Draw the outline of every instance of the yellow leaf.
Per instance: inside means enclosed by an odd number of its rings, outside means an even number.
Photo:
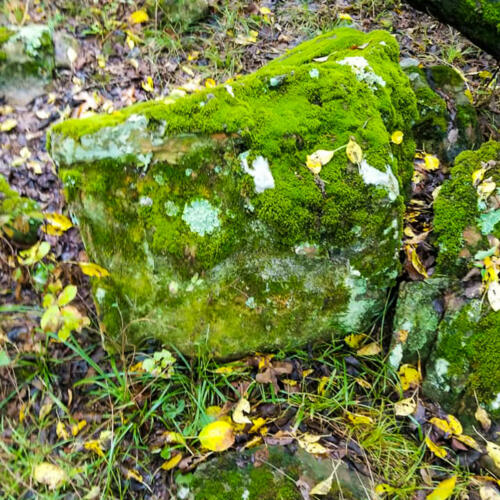
[[[487,444],[486,449],[489,456],[493,461],[496,467],[500,469],[500,446],[492,442],[487,442]]]
[[[456,476],[453,476],[439,483],[438,485],[431,494],[427,495],[427,500],[446,500],[451,497],[456,484],[456,480],[457,480]]]
[[[258,431],[261,427],[263,427],[266,422],[265,418],[259,417],[251,422],[253,424],[249,431],[249,433],[254,433]]]
[[[362,387],[366,389],[368,389],[372,388],[372,385],[367,381],[359,377],[355,377],[355,381]]]
[[[456,439],[470,447],[476,450],[481,452],[482,450],[479,444],[472,437],[465,435],[462,434],[455,436],[455,440]]]
[[[391,140],[393,143],[398,145],[402,143],[403,141],[404,135],[402,131],[395,131],[391,136]]]
[[[7,132],[11,130],[17,126],[17,120],[11,118],[6,120],[0,124],[0,131],[3,132]]]
[[[351,137],[347,145],[346,149],[346,153],[349,160],[353,163],[357,164],[361,163],[361,162],[363,158],[363,153],[361,148],[356,142],[353,137]]]
[[[76,424],[73,425],[71,429],[71,432],[74,437],[84,428],[87,424],[86,420],[82,420]]]
[[[55,489],[59,487],[66,482],[68,478],[66,474],[62,468],[56,465],[46,462],[42,462],[34,467],[33,474],[33,478],[38,482],[46,485],[51,489]]]
[[[296,439],[300,447],[308,453],[313,454],[324,454],[328,452],[328,450],[318,442],[322,436],[318,436],[306,433],[300,437]]]
[[[438,169],[440,165],[440,161],[439,160],[436,156],[429,154],[425,154],[424,159],[424,168],[429,171],[437,170]]]
[[[83,262],[77,262],[84,274],[93,277],[99,278],[109,276],[109,272],[104,268],[98,265],[93,263]]]
[[[133,479],[141,483],[145,482],[144,481],[143,477],[136,471],[132,469],[128,469],[125,475],[126,479]]]
[[[23,265],[32,265],[38,262],[44,258],[49,252],[51,247],[49,243],[44,241],[43,243],[39,241],[34,245],[28,249],[19,252],[18,261]]]
[[[61,234],[71,228],[73,225],[70,219],[65,216],[61,214],[55,213],[43,213],[44,217],[49,223],[49,227],[53,227],[53,231],[59,232]]]
[[[380,346],[377,342],[373,342],[371,343],[366,345],[357,350],[357,355],[362,356],[373,356],[379,354],[382,350]]]
[[[264,15],[272,15],[272,13],[270,9],[266,7],[260,7],[259,9],[261,14]]]
[[[307,156],[306,162],[306,166],[316,175],[321,171],[321,167],[327,164],[333,157],[335,151],[323,150],[318,150],[311,154]]]
[[[362,341],[367,337],[366,334],[352,334],[344,338],[345,343],[350,347],[353,349],[357,349]]]
[[[488,179],[484,181],[478,186],[477,191],[478,194],[481,199],[485,200],[495,191],[496,187],[496,183],[491,180],[491,178]]]
[[[442,431],[446,434],[452,434],[452,430],[449,424],[446,420],[440,419],[436,417],[432,417],[429,421],[434,426]]]
[[[207,88],[211,88],[216,87],[216,83],[214,79],[210,78],[207,78],[205,81],[205,85]]]
[[[329,477],[317,484],[310,490],[309,494],[312,495],[327,495],[330,491],[332,487],[332,484],[335,470]]]
[[[473,95],[470,89],[466,89],[464,93],[468,99],[471,104],[474,104],[474,100]]]
[[[483,179],[486,172],[486,168],[482,167],[473,172],[472,175],[473,186],[476,187]]]
[[[183,446],[186,442],[185,439],[183,435],[177,432],[169,431],[165,431],[162,436],[165,438],[165,442],[168,444],[183,444]],[[210,407],[213,408],[215,407]]]
[[[103,457],[105,456],[99,440],[91,440],[89,441],[84,443],[84,448],[87,450],[95,452],[99,456]]]
[[[318,385],[317,392],[319,395],[323,395],[325,394],[327,385],[330,379],[328,378],[330,377],[322,376]]]
[[[216,451],[218,452],[223,451],[229,448],[234,444],[235,438],[232,426],[227,422],[219,420],[215,422],[210,423],[203,428],[198,436],[201,444],[205,448],[211,451]]]
[[[410,387],[414,388],[419,386],[421,381],[421,376],[419,372],[416,368],[409,364],[403,364],[400,368],[398,372],[402,387],[403,391],[407,391]]]
[[[243,424],[252,423],[252,422],[248,417],[243,414],[245,413],[249,413],[251,408],[250,409],[250,404],[248,400],[242,397],[237,404],[233,412],[233,421],[239,424]]]
[[[56,435],[61,439],[68,440],[70,436],[65,427],[64,423],[60,421],[59,420],[56,426]]]
[[[412,265],[416,272],[417,272],[425,278],[429,278],[427,271],[424,266],[419,257],[415,247],[412,245],[405,245],[405,251]]]
[[[154,82],[151,76],[148,76],[146,80],[146,82],[141,82],[141,86],[146,92],[153,93],[154,91]]]
[[[447,452],[443,447],[439,446],[432,441],[429,437],[425,437],[425,442],[430,451],[435,455],[440,458],[443,458],[447,456]]]
[[[337,18],[341,20],[352,21],[352,17],[349,14],[345,13],[339,13]]]
[[[485,79],[489,79],[493,76],[491,72],[486,70],[483,70],[478,73],[478,74],[480,78]]]
[[[463,428],[460,422],[457,418],[450,414],[446,416],[449,424],[449,427],[451,431],[456,437],[461,435],[463,432]]]
[[[389,494],[396,492],[395,488],[385,483],[381,483],[383,484],[379,484],[375,487],[375,491],[378,495]]]
[[[394,411],[396,416],[408,416],[414,413],[416,409],[417,405],[413,398],[406,398],[394,404]]]
[[[482,408],[483,407],[478,406],[475,415],[476,420],[480,423],[483,429],[483,430],[488,431],[491,427],[491,421],[487,412],[487,411]]]
[[[168,460],[161,465],[161,468],[168,471],[174,468],[179,464],[182,459],[182,454],[178,453]]]
[[[371,417],[364,415],[348,412],[347,411],[347,416],[350,421],[355,425],[371,425],[373,424],[373,420]]]
[[[146,22],[150,19],[146,11],[142,10],[138,10],[129,15],[129,22],[132,24],[141,24]]]

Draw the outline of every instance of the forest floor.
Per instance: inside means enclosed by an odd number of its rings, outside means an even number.
[[[313,437],[320,447],[311,451],[344,460],[384,497],[424,499],[440,482],[454,476],[456,498],[484,499],[486,484],[490,493],[497,482],[484,451],[484,432],[479,423],[471,446],[429,422],[433,418],[447,418],[441,409],[420,395],[420,366],[394,373],[384,361],[383,351],[387,344],[383,318],[367,332],[289,353],[259,354],[231,363],[213,362],[202,351],[197,359],[187,359],[167,346],[147,345],[111,355],[103,349],[88,278],[75,263],[87,260],[77,227],[71,227],[58,236],[40,232],[40,239],[50,243],[50,253],[35,265],[21,265],[17,257],[23,249],[0,235],[0,497],[5,499],[134,498],[160,499],[175,498],[179,485],[189,484],[192,470],[215,454],[200,446],[199,433],[209,423],[220,417],[234,422],[233,449],[240,450],[262,443],[286,445],[291,451]],[[52,90],[23,108],[0,107],[0,121],[15,120],[16,126],[0,134],[0,172],[18,192],[39,202],[44,213],[66,213],[62,187],[46,149],[46,132],[51,125],[66,118],[109,112],[131,104],[168,95],[174,88],[192,92],[254,70],[302,41],[338,25],[349,16],[362,30],[384,29],[393,33],[401,44],[402,57],[416,57],[424,64],[445,64],[458,69],[465,80],[480,117],[483,137],[499,139],[498,122],[500,110],[495,61],[447,26],[394,0],[292,1],[214,1],[208,17],[182,32],[152,16],[143,22],[134,24],[132,15],[142,2],[108,1],[35,0],[31,2],[5,1],[2,14],[13,24],[37,22],[70,32],[79,43],[70,69],[58,70]],[[76,286],[77,294],[72,303],[91,324],[62,343],[39,327],[48,293],[58,293],[67,285]],[[432,192],[447,175],[446,164],[436,173],[423,172],[413,191],[418,200],[412,233],[428,231],[432,224]],[[64,474],[64,486],[51,490],[34,478],[36,465],[49,462]],[[433,267],[433,248],[424,244],[418,247],[421,264],[428,270]],[[251,424],[234,423],[242,400],[249,401]],[[402,255],[409,279],[421,279],[418,270]],[[401,400],[412,406],[411,414],[401,408]]]

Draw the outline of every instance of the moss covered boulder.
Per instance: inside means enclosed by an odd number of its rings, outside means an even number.
[[[57,124],[50,133],[50,150],[60,172],[72,210],[77,217],[90,258],[111,271],[111,276],[94,284],[95,299],[108,337],[118,339],[124,330],[130,342],[151,336],[175,345],[185,353],[195,353],[203,343],[213,355],[236,356],[254,350],[288,348],[311,340],[366,329],[383,310],[387,291],[394,283],[400,267],[398,256],[404,206],[403,195],[410,181],[414,148],[410,130],[417,116],[415,97],[398,63],[399,50],[394,38],[384,32],[361,33],[345,27],[305,43],[255,73],[218,87],[180,98],[135,105],[117,113]],[[337,151],[317,176],[306,167],[306,157],[319,150]],[[348,161],[345,148],[352,136],[364,152],[359,165]],[[390,137],[394,130],[404,131],[406,140],[400,145],[391,144]]]
[[[55,67],[54,48],[51,32],[48,26],[35,24],[21,27],[14,26],[0,27],[0,93],[8,102],[18,105],[24,105],[45,92],[45,87],[52,77],[52,73]]]
[[[208,15],[209,11],[209,7],[212,2],[208,0],[147,0],[146,4],[151,14],[155,15],[159,14],[161,21],[165,24],[172,25],[182,30],[187,28],[192,24],[202,19]]]
[[[27,244],[34,243],[37,239],[37,231],[43,220],[43,216],[37,203],[31,199],[20,196],[17,192],[10,187],[6,179],[0,174],[0,232],[3,232],[9,238],[18,243]]]
[[[423,11],[431,13],[443,22],[452,25],[478,45],[495,56],[500,59],[500,0],[406,0],[406,2]]]
[[[478,151],[467,151],[458,156],[452,169],[450,179],[444,183],[435,202],[434,236],[439,252],[434,277],[423,282],[404,284],[400,292],[395,318],[394,335],[390,357],[391,362],[396,368],[402,362],[416,362],[420,359],[425,365],[424,391],[432,399],[439,402],[447,411],[467,416],[475,410],[476,398],[495,418],[500,416],[500,304],[495,305],[495,296],[500,268],[500,187],[500,142],[487,142]]]
[[[198,467],[189,481],[180,481],[176,497],[192,500],[242,500],[301,500],[309,497],[309,491],[320,482],[326,480],[333,474],[333,479],[330,492],[321,496],[326,500],[334,500],[340,498],[348,500],[355,500],[377,498],[368,478],[362,476],[341,460],[323,459],[317,458],[300,449],[293,454],[284,447],[272,446],[268,447],[260,447],[240,453],[228,453],[207,462]]]
[[[400,63],[408,77],[417,98],[419,117],[414,128],[418,148],[439,155],[445,162],[452,162],[463,151],[476,148],[482,142],[477,113],[466,94],[467,88],[461,76],[453,68],[442,65],[432,66],[427,68],[423,67],[418,60],[411,58],[405,58]]]

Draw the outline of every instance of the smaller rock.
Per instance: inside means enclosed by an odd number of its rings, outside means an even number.
[[[177,499],[202,500],[269,500],[285,499],[290,500],[302,500],[308,496],[313,487],[330,477],[334,471],[330,493],[321,497],[325,500],[332,500],[340,498],[351,500],[376,497],[369,479],[362,476],[341,460],[317,458],[300,449],[293,454],[283,446],[261,446],[251,450],[224,454],[199,466],[193,475],[193,480],[189,486],[178,488]]]
[[[73,61],[73,57],[78,55],[80,48],[78,40],[68,33],[61,31],[56,31],[53,36],[54,46],[55,64],[57,68],[71,68]]]
[[[192,24],[204,18],[209,13],[210,0],[147,0],[146,5],[153,16],[157,11],[165,23],[178,27],[182,30],[187,28]]]
[[[36,202],[28,198],[21,197],[15,190],[11,189],[6,179],[0,175],[0,232],[4,232],[9,238],[16,242],[24,244],[30,244],[36,242],[37,238],[37,231],[43,220],[43,217]]]

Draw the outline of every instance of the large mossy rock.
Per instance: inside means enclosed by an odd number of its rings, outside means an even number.
[[[227,453],[209,461],[197,468],[189,485],[178,487],[177,497],[192,500],[242,500],[301,500],[308,497],[308,492],[319,483],[327,479],[333,474],[332,486],[329,493],[321,497],[327,500],[334,500],[340,498],[351,500],[374,499],[376,495],[367,477],[362,476],[341,460],[324,459],[318,458],[299,449],[293,454],[284,447],[272,446],[267,448],[261,447],[239,453]],[[304,495],[300,488],[304,489]]]
[[[399,50],[394,38],[384,32],[361,33],[345,27],[305,43],[255,73],[219,87],[185,97],[136,105],[114,114],[64,122],[52,128],[49,148],[62,176],[71,208],[77,217],[90,258],[111,271],[111,276],[95,284],[94,293],[104,328],[116,340],[124,329],[130,342],[151,336],[192,354],[204,343],[215,356],[236,356],[254,350],[288,348],[311,340],[366,329],[383,310],[387,291],[395,282],[400,266],[398,255],[404,207],[403,194],[411,181],[414,146],[410,130],[417,117],[415,97],[398,63]],[[306,157],[316,151],[340,148],[317,177],[306,166]],[[359,165],[350,163],[343,148],[353,136],[365,154]],[[396,129],[406,134],[402,145],[391,144],[390,135]]]
[[[48,26],[35,24],[22,27],[8,26],[0,26],[0,94],[9,102],[16,105],[24,105],[45,92],[46,85],[50,82],[55,65],[54,48],[51,31]]]
[[[444,183],[435,202],[434,233],[439,252],[435,277],[420,283],[408,283],[402,288],[397,307],[394,328],[395,332],[390,358],[393,365],[398,366],[400,362],[414,362],[419,358],[424,361],[426,373],[424,392],[435,401],[439,401],[447,411],[470,416],[475,408],[476,397],[497,419],[500,415],[500,311],[494,312],[485,294],[487,281],[497,279],[500,268],[500,191],[500,142],[487,142],[477,151],[467,151],[458,156],[451,170],[451,178]],[[404,342],[399,341],[401,329],[409,332]]]
[[[498,59],[500,59],[500,0],[405,0],[418,9],[432,14],[443,22],[451,25],[455,27],[476,44],[492,54]]]
[[[186,29],[192,24],[206,17],[209,12],[210,0],[147,0],[146,4],[152,15],[160,15],[161,21],[165,24],[172,25],[182,30]]]

